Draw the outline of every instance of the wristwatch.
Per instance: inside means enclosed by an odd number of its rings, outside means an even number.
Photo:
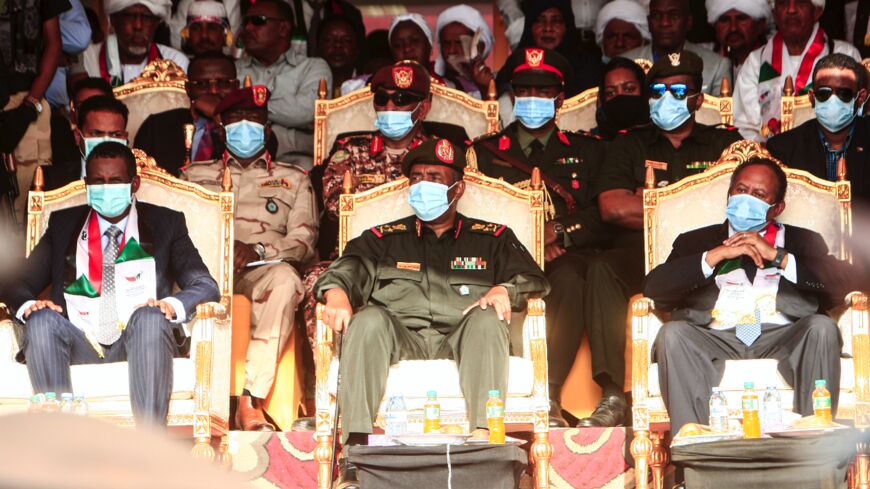
[[[34,97],[30,96],[26,96],[24,101],[34,107],[38,114],[41,114],[43,111],[43,107],[40,101]]]
[[[262,243],[258,242],[253,245],[253,250],[254,248],[255,253],[257,253],[259,260],[264,260],[265,258],[265,247]]]
[[[564,237],[565,229],[563,224],[559,222],[554,221],[553,223],[553,227],[558,239],[560,239]]]
[[[787,255],[787,251],[782,248],[777,248],[777,252],[774,259],[772,260],[771,265],[776,268],[782,268],[782,263]]]

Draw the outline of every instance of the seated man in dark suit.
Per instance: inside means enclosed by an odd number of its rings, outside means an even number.
[[[174,330],[193,317],[197,304],[219,299],[219,291],[191,240],[182,214],[163,207],[136,201],[134,197],[140,183],[133,154],[124,144],[106,141],[90,152],[87,161],[88,205],[52,212],[46,231],[18,274],[3,291],[2,298],[24,325],[24,335],[18,361],[26,361],[34,392],[72,392],[70,365],[129,361],[131,405],[138,424],[165,424],[172,387],[172,359],[179,352]],[[117,256],[132,243],[139,243],[143,252],[153,258],[156,281],[156,296],[147,298],[128,318],[121,316],[123,296],[116,297],[115,267]],[[98,294],[98,321],[72,321],[68,299],[73,281],[88,282]],[[38,295],[49,286],[50,299],[38,300]],[[174,283],[181,290],[172,293]]]
[[[836,412],[840,381],[840,359],[841,339],[837,324],[822,312],[841,302],[850,289],[850,266],[830,255],[823,238],[813,231],[775,222],[785,208],[786,176],[777,164],[767,159],[758,158],[747,161],[734,171],[728,193],[727,222],[690,231],[677,237],[668,260],[651,271],[645,281],[644,294],[654,300],[658,310],[672,311],[671,320],[661,328],[653,348],[662,394],[670,416],[672,433],[688,422],[707,423],[708,401],[712,387],[719,385],[727,359],[771,358],[779,360],[779,372],[794,389],[794,411],[806,415],[813,414],[812,395],[815,379],[826,379],[831,393],[832,412]]]

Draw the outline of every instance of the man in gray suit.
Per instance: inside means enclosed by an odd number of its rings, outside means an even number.
[[[5,288],[1,297],[24,325],[22,347],[17,360],[26,362],[34,392],[73,392],[69,365],[129,361],[131,405],[138,424],[165,425],[172,386],[172,360],[179,352],[179,340],[185,336],[181,324],[192,319],[198,304],[219,299],[219,290],[189,237],[183,214],[166,208],[136,201],[134,195],[139,186],[134,155],[125,145],[115,142],[103,142],[91,151],[86,161],[88,205],[52,212],[47,230],[17,275]],[[121,317],[115,293],[115,270],[121,250],[136,249],[135,242],[142,248],[138,255],[153,257],[156,280],[156,297],[150,297],[127,318]],[[89,322],[81,319],[84,309],[80,307],[73,322],[66,298],[77,285],[98,301],[90,310],[99,319]],[[41,292],[50,287],[49,299],[37,299]],[[172,293],[173,284],[178,284],[179,292]]]
[[[726,79],[731,83],[731,61],[710,50],[687,41],[687,35],[692,26],[692,18],[689,4],[689,0],[652,0],[649,6],[648,23],[652,38],[652,43],[636,48],[625,53],[620,56],[633,60],[641,58],[655,62],[658,58],[684,50],[690,51],[698,55],[703,60],[703,80],[701,92],[719,97],[722,80]]]

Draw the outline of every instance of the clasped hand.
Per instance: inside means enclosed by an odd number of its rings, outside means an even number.
[[[707,255],[707,262],[711,267],[715,267],[719,263],[724,260],[745,256],[749,257],[755,264],[759,268],[763,268],[765,261],[771,262],[776,258],[777,250],[774,246],[770,245],[758,232],[738,232],[724,241],[723,244],[709,251]]]

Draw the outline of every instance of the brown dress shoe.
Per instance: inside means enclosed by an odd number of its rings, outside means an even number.
[[[263,409],[263,400],[251,396],[241,395],[239,399],[235,420],[238,428],[244,431],[276,431],[276,427],[267,421]]]

